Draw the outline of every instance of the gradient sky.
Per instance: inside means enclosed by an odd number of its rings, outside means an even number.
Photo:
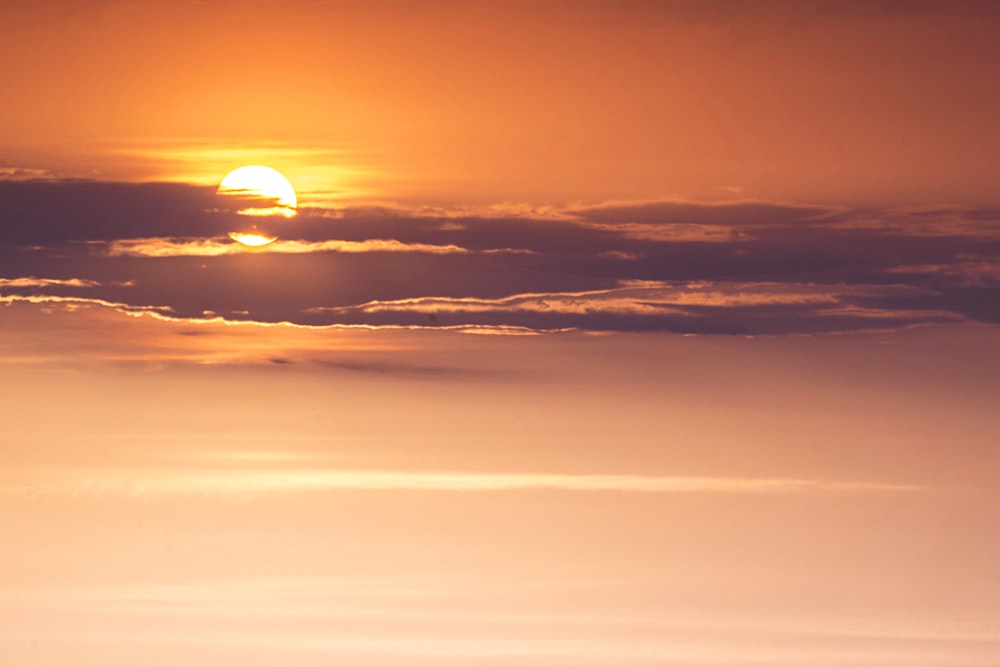
[[[1000,169],[1000,11],[990,2],[697,1],[446,2],[11,1],[0,7],[5,57],[0,59],[0,501],[0,663],[23,667],[346,665],[709,666],[996,667],[1000,660],[1000,203],[996,182]],[[294,218],[248,217],[215,190],[228,171],[254,163],[285,173],[300,197]],[[278,240],[250,249],[228,236],[254,227]]]

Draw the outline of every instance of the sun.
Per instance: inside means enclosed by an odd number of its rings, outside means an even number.
[[[230,232],[229,237],[240,244],[251,247],[261,247],[269,244],[277,240],[277,237],[258,233],[248,232]]]
[[[245,166],[236,169],[225,176],[218,188],[218,194],[238,198],[246,205],[237,212],[244,215],[267,216],[279,215],[290,218],[296,214],[297,202],[296,193],[290,182],[278,171],[266,166]]]
[[[296,214],[297,200],[295,190],[287,179],[279,172],[269,167],[256,165],[240,167],[227,174],[218,187],[217,194],[237,202],[237,214],[252,216],[264,227],[269,227],[264,223],[267,218],[290,218]],[[228,233],[231,239],[247,247],[262,247],[275,241],[277,237],[261,228],[255,223],[246,228]]]

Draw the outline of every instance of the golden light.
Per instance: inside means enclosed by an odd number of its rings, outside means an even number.
[[[278,216],[291,217],[296,214],[297,200],[296,193],[289,181],[280,172],[265,166],[244,166],[232,171],[222,180],[217,192],[221,195],[237,197],[248,205],[239,210],[239,214],[258,216]],[[254,202],[260,202],[255,207]]]

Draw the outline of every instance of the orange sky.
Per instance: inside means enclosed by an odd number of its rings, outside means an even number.
[[[3,8],[7,53],[0,70],[8,94],[0,114],[0,156],[10,164],[127,179],[190,175],[211,183],[240,161],[170,162],[192,145],[204,150],[270,148],[273,167],[344,197],[431,202],[591,201],[677,196],[814,200],[834,194],[850,203],[983,202],[992,198],[1000,141],[994,127],[1000,103],[991,75],[999,66],[997,25],[990,3],[807,3],[770,1],[746,8],[734,3],[488,2],[260,2],[83,3],[13,2]]]

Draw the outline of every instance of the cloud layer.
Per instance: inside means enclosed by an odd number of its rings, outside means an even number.
[[[685,333],[772,334],[817,333],[896,328],[937,322],[1000,322],[1000,210],[985,208],[857,209],[834,203],[811,205],[764,202],[699,203],[678,201],[620,202],[588,207],[534,207],[518,205],[452,210],[361,207],[342,209],[303,209],[294,220],[254,221],[281,238],[264,248],[247,248],[229,240],[228,233],[248,224],[246,218],[222,206],[210,188],[170,184],[133,184],[55,180],[0,180],[0,294],[6,298],[70,298],[120,304],[182,318],[206,317],[313,325],[516,328],[537,330],[666,331]]]

